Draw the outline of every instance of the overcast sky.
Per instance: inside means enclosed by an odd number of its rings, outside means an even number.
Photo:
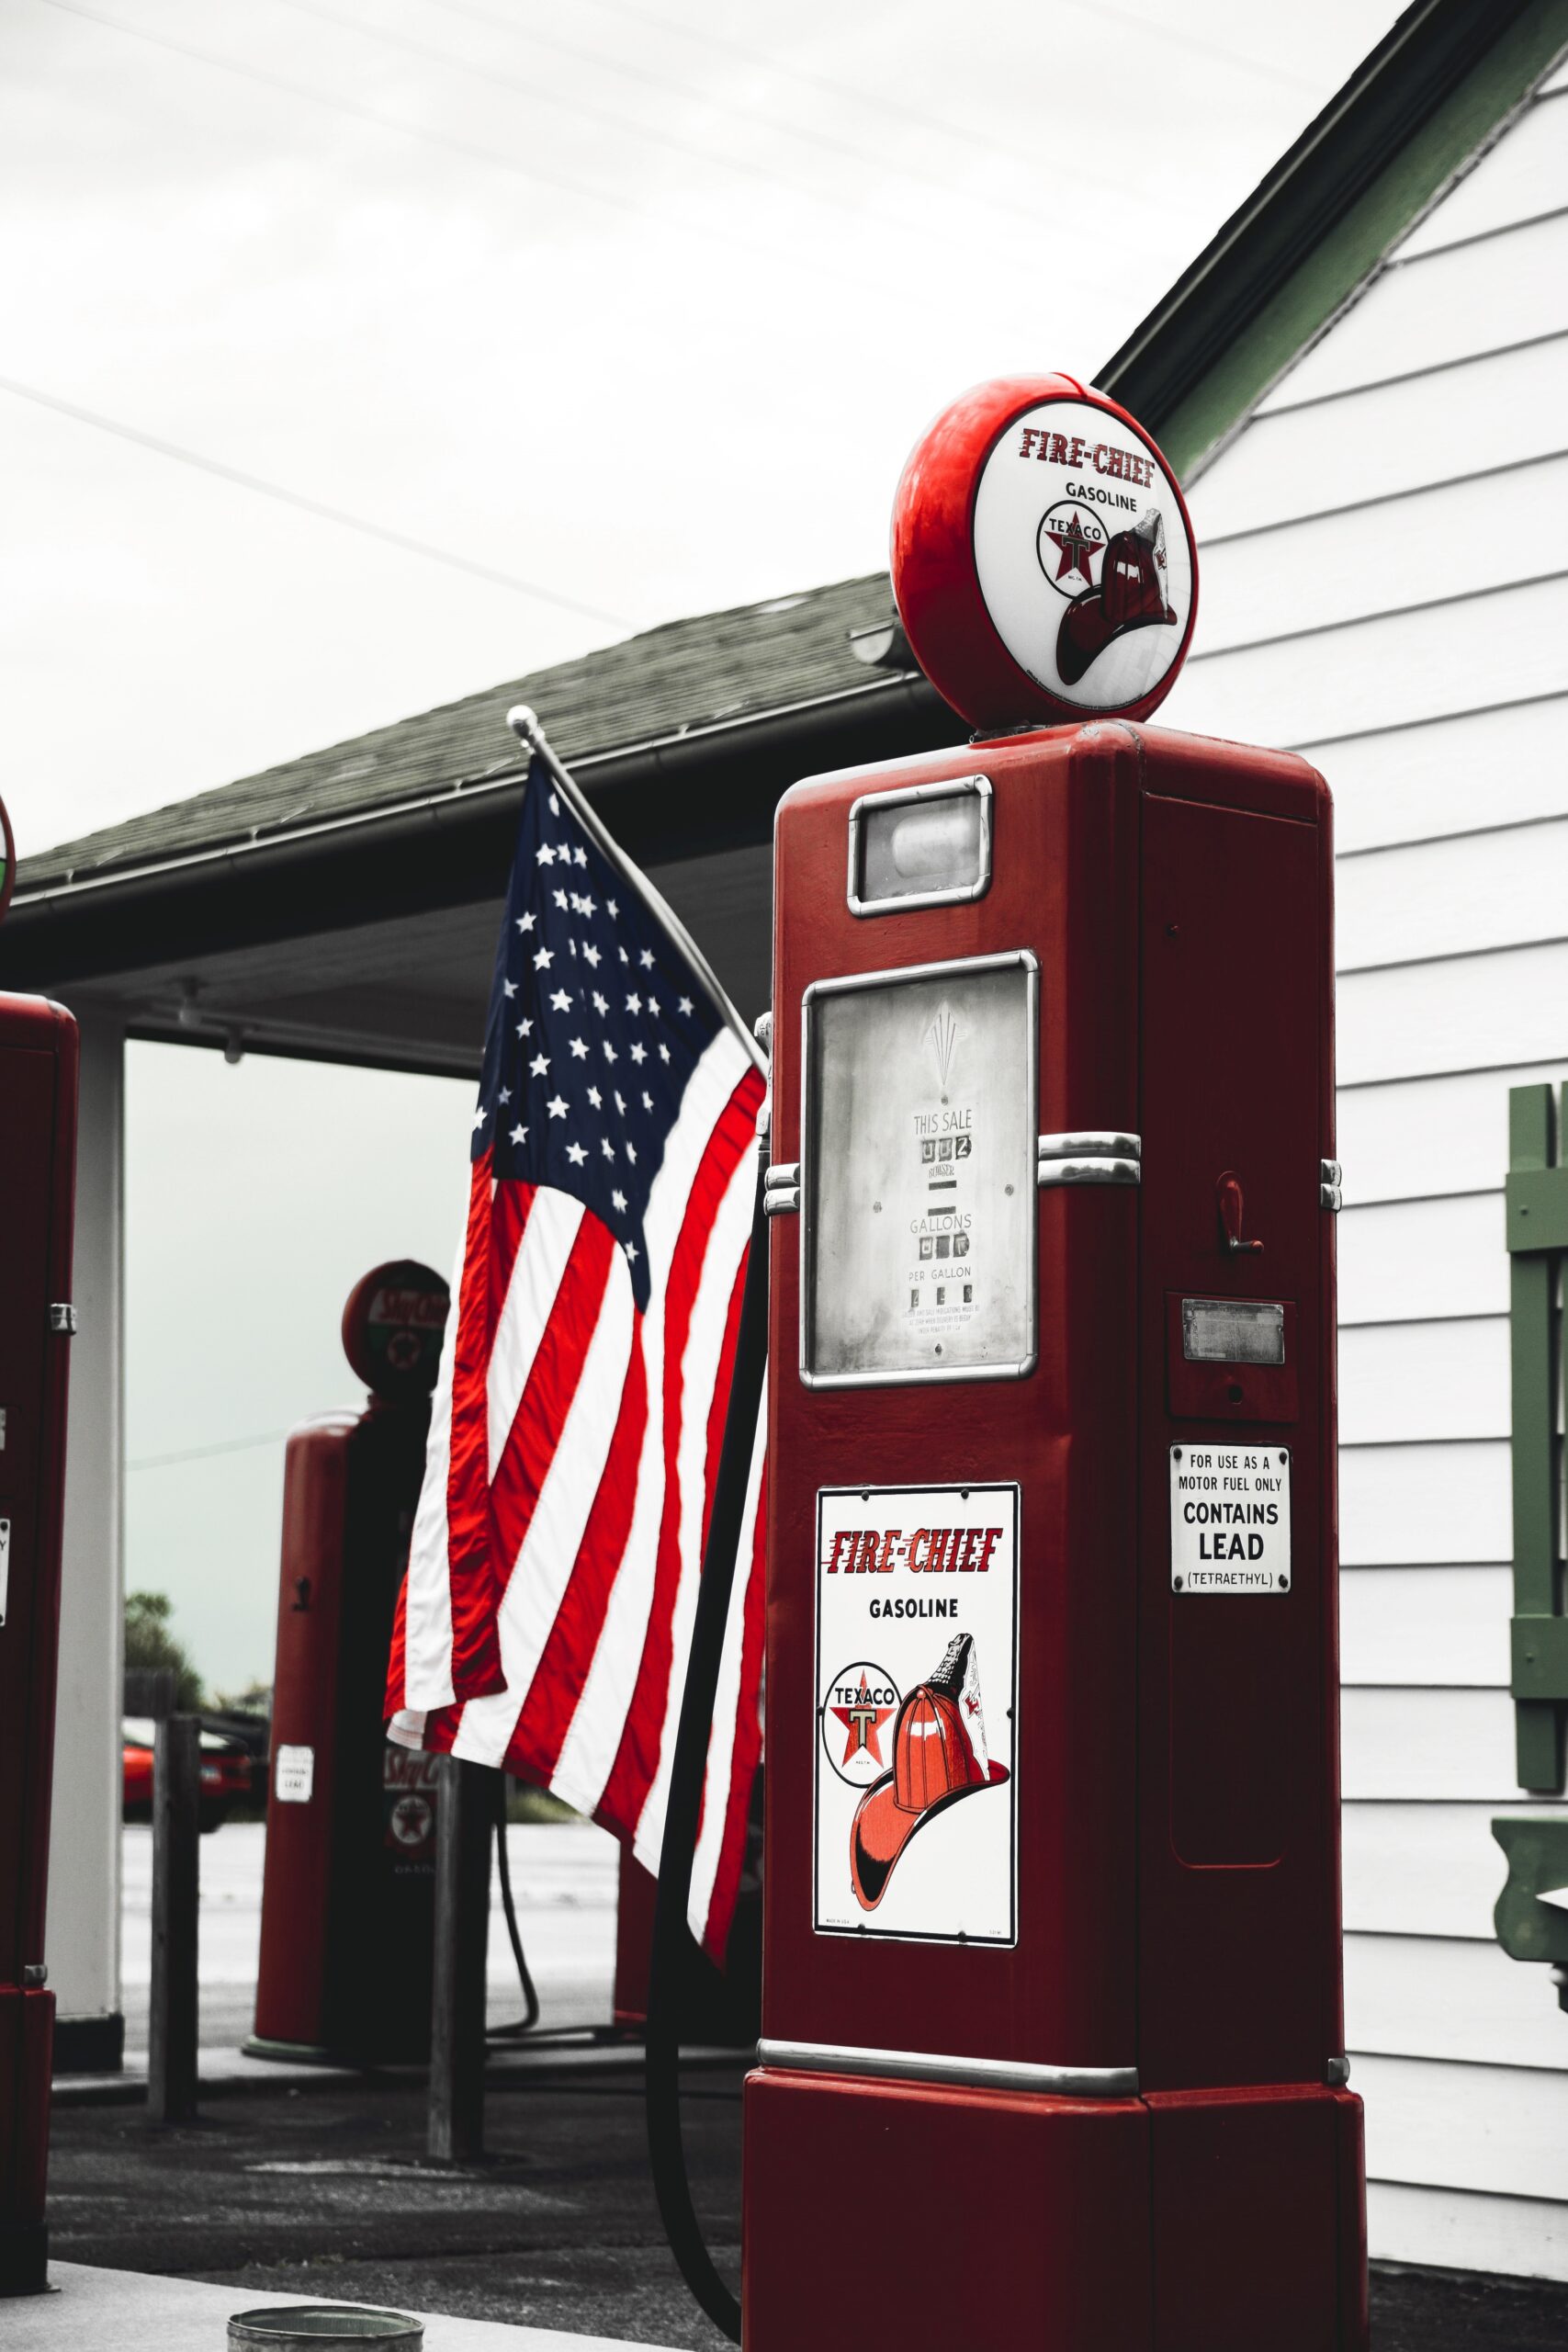
[[[766,10],[697,0],[0,0],[0,424],[6,526],[0,548],[4,790],[23,854],[680,615],[809,586],[880,564],[893,482],[922,424],[961,389],[989,374],[1056,366],[1089,378],[1393,21],[1389,0],[1320,0],[1308,16],[1239,1],[805,0]],[[463,1193],[463,1089],[138,1047],[131,1070],[130,1430],[133,1462],[265,1432],[354,1393],[332,1337],[344,1290],[371,1255],[406,1249],[446,1263]],[[130,1576],[172,1589],[209,1672],[228,1682],[268,1668],[276,1544],[276,1445],[130,1473]],[[258,1316],[222,1316],[193,1379],[189,1317],[208,1324],[212,1274],[264,1244],[275,1270]],[[389,1126],[401,1139],[395,1181],[365,1155]]]

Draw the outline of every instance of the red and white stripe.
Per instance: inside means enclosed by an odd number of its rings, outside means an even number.
[[[645,1223],[650,1306],[639,1314],[623,1254],[599,1219],[566,1193],[491,1179],[488,1156],[476,1163],[454,1316],[433,1408],[425,1475],[393,1652],[389,1702],[391,1738],[511,1769],[609,1826],[657,1870],[675,1734],[733,1361],[756,1178],[755,1128],[763,1080],[739,1036],[722,1028],[693,1070],[650,1195]],[[761,1739],[763,1415],[756,1440],[710,1747],[690,1912],[694,1935],[721,1958],[744,1854],[746,1814]]]

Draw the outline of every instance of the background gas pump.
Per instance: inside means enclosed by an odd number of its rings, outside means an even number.
[[[342,1318],[344,1352],[371,1394],[361,1416],[329,1416],[295,1431],[288,1442],[262,1931],[253,2053],[339,2059],[362,2064],[420,2058],[429,2052],[435,1845],[439,1833],[435,1760],[386,1741],[382,1708],[388,1651],[423,1471],[429,1410],[450,1297],[441,1276],[412,1261],[377,1266],[352,1292]]]
[[[1150,438],[1115,405],[1063,377],[984,386],[940,418],[908,464],[894,513],[893,571],[901,620],[923,669],[981,733],[967,748],[800,784],[781,804],[776,834],[763,2040],[746,2093],[744,2331],[750,2352],[860,2336],[1108,2352],[1316,2352],[1366,2343],[1361,2113],[1345,2086],[1338,1894],[1331,811],[1324,781],[1298,758],[1146,728],[1185,656],[1197,605],[1196,557],[1181,493]]]
[[[71,1299],[77,1088],[77,1032],[70,1013],[41,999],[0,994],[0,2295],[40,2293],[47,2288],[46,2181],[54,2000],[46,1984],[45,1918],[54,1731],[69,1340],[76,1326]],[[16,859],[8,820],[0,806],[0,915],[11,893]]]

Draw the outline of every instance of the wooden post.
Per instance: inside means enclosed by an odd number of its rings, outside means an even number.
[[[152,2123],[168,2124],[193,2120],[197,2112],[198,2024],[199,1724],[193,1715],[171,1714],[156,1724],[153,1783],[153,1857],[148,2115]]]
[[[434,2160],[459,2163],[476,2160],[483,2154],[486,1978],[491,1840],[496,1775],[488,1768],[446,1756],[438,1764],[437,1840],[431,2052],[429,2080],[428,2153]]]

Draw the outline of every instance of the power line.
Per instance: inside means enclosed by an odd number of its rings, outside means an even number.
[[[348,99],[125,22],[75,0],[39,0],[37,4],[90,22],[160,50],[426,145],[480,163],[526,180],[628,214],[643,222],[650,218],[649,209],[639,200],[523,163],[511,153],[487,148],[384,114]],[[692,232],[775,266],[781,262],[798,265],[798,257],[789,246],[762,246],[705,220],[687,224]],[[829,268],[828,274],[863,293],[878,282]]]
[[[683,82],[618,57],[568,42],[531,26],[525,28],[471,0],[426,0],[426,5],[500,31],[515,40],[526,40],[537,48],[679,96],[703,98],[707,95]],[[918,187],[938,187],[940,194],[952,195],[951,191],[832,133],[794,121],[727,96],[725,109],[823,151],[850,159],[878,174],[895,173]],[[946,129],[993,156],[1003,153],[1037,173],[1040,158],[986,135],[971,134],[848,87],[823,82],[822,86],[854,103],[876,107],[928,128]],[[976,190],[965,190],[968,199],[988,209],[1045,227],[1056,226],[1051,216],[1021,209]],[[1122,181],[1077,172],[1075,185],[1124,197],[1128,193]],[[722,37],[693,33],[689,37],[728,48]],[[687,30],[649,15],[643,20],[665,29]],[[760,57],[753,60],[773,71],[770,61]],[[610,8],[613,0],[596,0],[596,5]],[[634,16],[640,12],[623,9],[614,12]],[[810,82],[820,77],[796,75]]]
[[[626,20],[638,22],[730,54],[801,83],[902,118],[909,121],[993,153],[997,143],[987,133],[976,131],[907,106],[891,97],[844,84],[757,50],[728,35],[665,17],[660,12],[635,5],[635,0],[594,0],[594,5]],[[1315,85],[1218,45],[1179,32],[1100,0],[1066,0],[1082,13],[1100,16],[1172,45],[1184,48],[1299,89],[1312,89]]]
[[[709,28],[689,25],[624,0],[592,0],[603,11],[736,57],[769,72],[919,127],[960,141],[989,155],[1002,151],[1037,169],[1039,158],[1003,145],[990,132],[980,132],[904,104],[879,92],[842,83],[764,52]]]
[[[285,1429],[246,1437],[125,1461],[124,1466],[127,1472],[170,1466],[276,1444],[283,1442],[291,1433]]]
[[[716,170],[734,172],[832,211],[842,209],[833,198],[750,160],[726,155],[559,92],[543,90],[490,65],[479,64],[416,38],[370,25],[319,0],[274,0],[274,5],[348,31],[386,47],[434,63],[487,86],[513,90],[530,101],[575,112],[623,137],[631,136]],[[1046,227],[1045,217],[964,187],[948,188],[921,179],[899,167],[873,163],[873,168],[884,178],[891,169],[918,186],[931,187],[947,201],[962,200],[1002,216],[1018,233],[1031,222]],[[538,46],[560,46],[520,32],[517,37]],[[958,243],[963,232],[955,231],[945,242]]]
[[[532,101],[573,112],[594,123],[709,166],[734,171],[795,196],[811,194],[796,182],[749,159],[728,156],[560,92],[545,90],[491,66],[474,63],[435,45],[368,23],[313,0],[275,0],[273,4],[350,31],[365,39],[433,62],[487,85],[512,90]],[[542,40],[536,46],[560,48],[561,44]]]
[[[626,630],[637,626],[620,616],[384,526],[70,401],[41,388],[0,376],[0,390],[6,393],[279,503],[528,597]]]
[[[1048,217],[975,189],[955,190],[814,126],[807,127],[750,105],[726,98],[725,108],[820,150],[848,159],[880,175],[895,175],[915,186],[930,187],[949,199],[955,196],[1014,220],[1028,220],[1042,227],[1049,225]],[[693,85],[594,49],[570,42],[531,26],[524,28],[488,8],[468,4],[468,0],[427,0],[427,5],[500,31],[511,39],[589,66],[598,74],[609,71],[659,91],[706,102],[709,94]],[[987,153],[997,153],[997,142],[987,141]],[[284,0],[284,5],[302,5],[302,0]],[[712,161],[729,162],[728,158],[712,156]],[[1034,169],[1038,159],[1026,159]]]

